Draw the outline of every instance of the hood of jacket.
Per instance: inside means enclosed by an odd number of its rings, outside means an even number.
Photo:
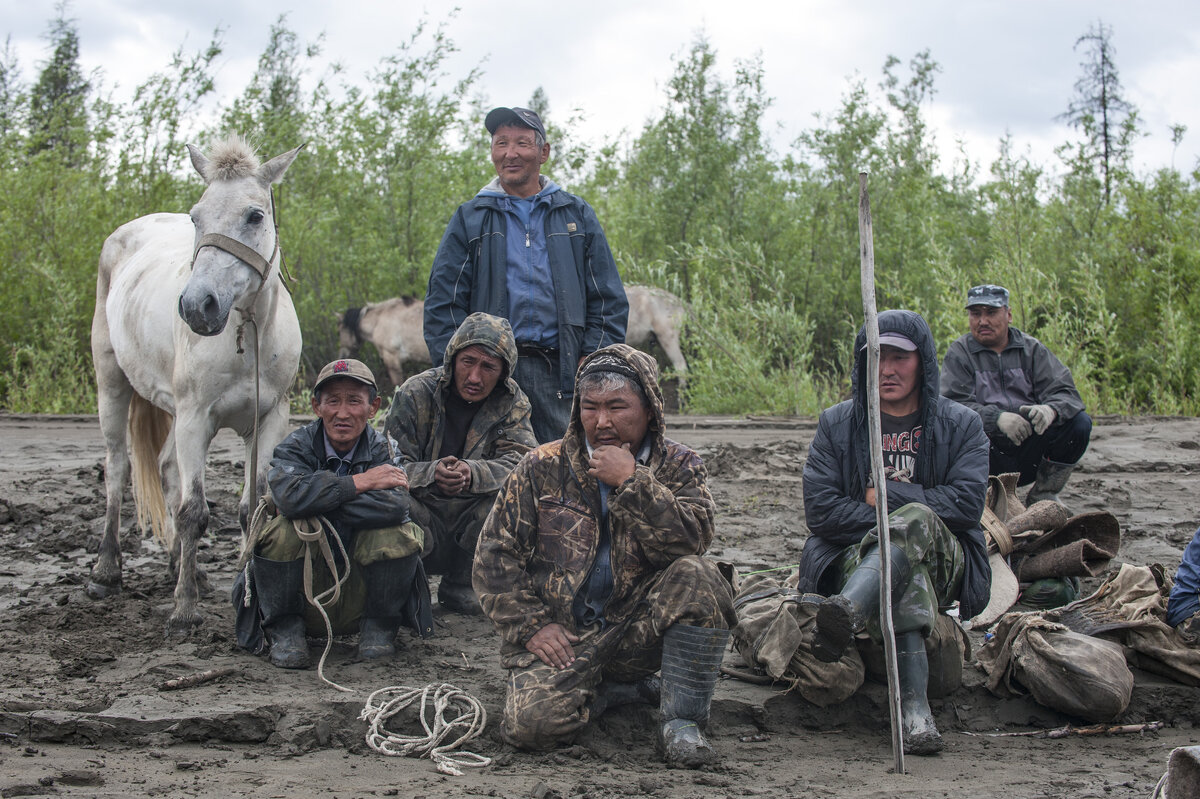
[[[580,407],[579,376],[585,373],[588,364],[603,354],[615,356],[625,362],[636,373],[650,405],[650,422],[647,433],[650,438],[650,448],[651,458],[664,451],[665,412],[663,395],[658,382],[658,363],[650,356],[626,344],[621,343],[607,346],[592,353],[584,359],[577,372],[570,422],[564,437],[564,445],[568,450],[586,453],[586,436],[581,422]]]
[[[922,372],[919,388],[920,396],[920,423],[924,426],[921,449],[917,454],[917,475],[919,482],[922,475],[923,455],[933,450],[932,431],[928,422],[938,403],[940,381],[936,346],[930,329],[926,321],[916,312],[905,310],[886,310],[878,314],[878,325],[880,334],[892,332],[901,334],[915,343],[921,360]],[[867,372],[866,332],[864,324],[857,334],[854,345],[855,361],[852,382],[855,426],[865,428],[867,421]],[[862,445],[858,460],[869,469],[869,438],[864,434],[858,438]]]
[[[502,199],[513,197],[505,191],[501,184],[498,175],[477,192],[477,197],[488,197]],[[533,197],[540,201],[544,200],[560,190],[560,186],[544,175],[539,175],[539,190]]]
[[[503,386],[506,380],[514,374],[518,356],[517,347],[509,320],[482,312],[477,312],[469,315],[457,329],[447,345],[444,362],[445,368],[443,379],[448,383],[453,379],[454,359],[458,352],[473,345],[478,345],[501,358],[505,365],[505,372],[498,384]]]

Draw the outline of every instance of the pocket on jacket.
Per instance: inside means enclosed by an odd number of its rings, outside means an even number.
[[[537,550],[540,558],[565,570],[580,570],[586,567],[596,532],[596,523],[589,513],[558,501],[544,499],[540,502],[539,514]]]

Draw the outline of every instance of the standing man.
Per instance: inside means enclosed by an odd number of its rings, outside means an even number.
[[[565,744],[609,706],[635,701],[659,704],[661,714],[658,741],[667,763],[693,768],[715,761],[715,753],[703,734],[730,626],[736,623],[731,590],[713,562],[702,557],[713,537],[714,503],[706,485],[706,469],[695,451],[665,438],[663,401],[652,358],[620,343],[592,353],[580,368],[571,420],[563,440],[537,448],[517,464],[480,535],[473,572],[475,590],[502,639],[501,664],[510,671],[502,724],[503,736],[516,747],[539,750]]]
[[[520,357],[513,377],[531,401],[533,429],[540,444],[561,438],[569,420],[575,371],[584,356],[604,346],[624,341],[628,308],[624,290],[604,234],[591,206],[539,173],[551,151],[541,119],[530,109],[499,107],[489,112],[484,124],[491,137],[491,160],[498,176],[457,209],[444,234],[431,271],[425,303],[424,334],[434,366],[441,365],[452,333],[471,312],[481,311],[510,320]]]
[[[1092,424],[1068,369],[1040,341],[1010,326],[1012,318],[1008,290],[998,285],[979,285],[968,290],[966,302],[970,332],[951,344],[944,357],[941,394],[978,412],[990,441],[990,473],[1020,472],[1019,485],[1033,484],[1025,499],[1028,506],[1039,500],[1056,500],[1089,444]]]
[[[479,531],[509,473],[525,453],[537,445],[530,422],[530,403],[511,377],[518,362],[517,349],[508,320],[483,313],[473,313],[458,328],[446,349],[445,364],[413,376],[397,389],[386,422],[386,432],[396,443],[400,464],[407,471],[412,515],[425,534],[425,572],[443,575],[438,591],[439,604],[452,611],[475,615],[482,613],[471,583],[471,567]]]
[[[929,666],[924,639],[932,633],[938,612],[959,601],[959,617],[965,622],[988,605],[991,577],[986,544],[980,525],[988,480],[987,439],[977,414],[938,395],[937,351],[925,319],[910,311],[892,310],[879,313],[880,347],[879,392],[890,540],[892,611],[900,682],[904,752],[921,755],[937,753],[944,747],[927,700]],[[872,485],[866,387],[866,333],[861,330],[856,339],[852,398],[823,411],[803,471],[803,499],[810,535],[801,557],[798,590],[828,595],[818,608],[813,653],[824,662],[836,662],[857,633],[866,630],[877,643],[883,643],[879,621],[881,560],[876,523],[876,488]]]
[[[324,366],[313,386],[311,405],[317,419],[292,433],[275,448],[268,475],[273,511],[254,542],[251,577],[258,614],[237,600],[239,592],[235,585],[239,642],[256,651],[263,645],[259,625],[270,646],[270,662],[281,668],[305,668],[310,664],[305,632],[325,633],[324,621],[309,600],[334,584],[326,562],[319,556],[312,558],[312,582],[306,598],[305,554],[327,549],[342,575],[348,567],[349,575],[338,600],[326,607],[334,635],[360,631],[359,654],[362,659],[386,658],[394,654],[394,639],[402,621],[426,638],[432,634],[429,589],[420,559],[421,530],[410,522],[408,482],[404,469],[393,463],[393,454],[385,438],[368,424],[381,405],[372,371],[363,363],[352,359],[339,359]],[[302,539],[298,526],[324,537],[328,547]],[[351,559],[347,565],[341,557],[343,550]],[[333,528],[322,529],[321,517]]]

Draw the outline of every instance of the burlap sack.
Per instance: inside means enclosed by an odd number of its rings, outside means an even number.
[[[1030,694],[1039,704],[1093,722],[1112,721],[1123,713],[1128,706],[1133,686],[1133,676],[1126,663],[1123,648],[1112,642],[1074,632],[1037,614],[1012,613],[1005,616],[997,626],[994,638],[981,649],[977,659],[989,677],[986,687],[1001,698]]]
[[[822,597],[797,592],[798,571],[756,573],[738,581],[734,604],[739,622],[732,631],[733,645],[748,666],[761,669],[774,680],[787,683],[805,699],[821,708],[839,703],[850,697],[864,681],[864,664],[856,648],[848,647],[840,660],[834,663],[822,663],[812,653],[812,640],[817,606]]]

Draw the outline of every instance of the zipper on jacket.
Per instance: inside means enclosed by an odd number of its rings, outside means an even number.
[[[525,244],[527,248],[531,247],[531,239],[530,232],[526,230],[526,240]]]

